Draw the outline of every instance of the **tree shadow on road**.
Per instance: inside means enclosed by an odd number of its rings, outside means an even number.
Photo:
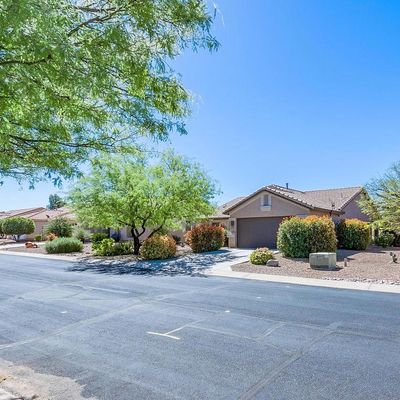
[[[178,275],[197,276],[205,276],[204,271],[218,263],[232,261],[232,262],[241,257],[227,250],[220,250],[220,251],[198,254],[190,254],[177,258],[166,260],[155,260],[151,261],[143,260],[137,261],[115,260],[82,260],[69,267],[67,271],[80,272],[91,272],[99,274],[120,275],[128,274],[131,275],[154,276],[174,276]]]

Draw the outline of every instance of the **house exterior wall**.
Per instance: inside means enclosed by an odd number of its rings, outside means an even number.
[[[358,203],[360,199],[361,195],[359,193],[342,211],[346,212],[340,217],[341,219],[345,218],[347,219],[352,218],[356,218],[363,221],[370,221],[370,220],[369,216],[362,212],[362,211]]]
[[[262,203],[263,195],[269,192],[261,192],[256,196],[231,211],[228,225],[229,235],[229,247],[237,247],[237,218],[254,218],[277,217],[300,216],[305,216],[310,215],[310,210],[307,208],[296,204],[288,200],[283,199],[275,195],[271,195],[271,206],[269,210],[262,207]]]
[[[289,216],[298,215],[309,215],[309,209],[300,205],[298,205],[288,200],[283,199],[275,195],[271,195],[271,210],[262,210],[261,203],[264,194],[269,192],[261,192],[256,196],[234,209],[230,213],[230,218],[269,217]]]

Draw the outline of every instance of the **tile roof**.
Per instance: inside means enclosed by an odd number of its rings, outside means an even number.
[[[238,205],[251,198],[261,192],[266,191],[304,206],[311,209],[317,209],[329,211],[335,211],[340,212],[362,189],[362,187],[356,187],[340,188],[316,190],[302,191],[273,184],[271,184],[260,189],[246,197],[237,198],[227,203],[229,205],[222,209],[218,208],[220,212],[228,216],[230,211]]]
[[[73,220],[76,218],[72,213],[70,209],[66,207],[62,207],[54,210],[49,210],[43,207],[37,207],[35,208],[20,209],[14,210],[4,211],[0,212],[0,219],[18,216],[29,218],[35,221],[43,221],[60,216]]]

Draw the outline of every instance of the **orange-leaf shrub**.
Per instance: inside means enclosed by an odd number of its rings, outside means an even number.
[[[225,229],[220,226],[215,226],[207,224],[201,224],[196,226],[186,233],[185,238],[186,242],[192,247],[193,252],[197,253],[217,250],[223,247],[225,238]]]

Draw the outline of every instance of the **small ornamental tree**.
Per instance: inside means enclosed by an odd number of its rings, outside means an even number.
[[[128,227],[132,235],[134,244],[134,254],[139,254],[139,249],[146,230],[149,238],[168,230],[180,229],[186,221],[194,222],[211,215],[215,209],[211,203],[217,191],[213,182],[198,164],[194,163],[183,157],[168,151],[163,154],[158,162],[152,164],[147,160],[135,158],[127,158],[113,157],[94,160],[91,173],[81,179],[74,187],[70,194],[71,203],[75,213],[83,226],[91,228],[100,228],[109,227],[117,230],[124,227]]]
[[[46,233],[48,234],[52,233],[58,237],[70,237],[72,236],[73,228],[70,222],[67,218],[63,217],[57,217],[53,219],[52,219],[46,227]]]
[[[334,222],[328,217],[309,216],[305,218],[294,217],[283,221],[279,227],[277,239],[278,248],[284,256],[298,258],[304,258],[308,257],[310,253],[317,252],[332,252],[336,251],[337,242],[335,232]]]
[[[10,235],[14,236],[17,241],[19,241],[21,235],[26,235],[31,234],[35,231],[35,226],[34,222],[30,219],[21,217],[10,217],[12,218],[7,218],[3,220],[2,227],[3,233],[6,235]]]

